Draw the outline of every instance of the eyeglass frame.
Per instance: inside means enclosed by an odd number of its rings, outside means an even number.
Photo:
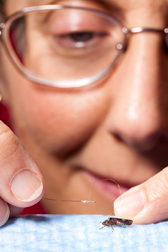
[[[104,12],[94,9],[83,7],[76,6],[60,5],[54,4],[52,5],[48,5],[34,6],[26,7],[21,10],[14,13],[8,17],[6,19],[4,22],[0,23],[0,41],[3,45],[8,56],[13,64],[22,75],[29,80],[37,83],[43,85],[60,88],[78,88],[87,86],[92,84],[100,80],[107,75],[116,63],[121,54],[125,51],[126,46],[129,34],[135,34],[139,33],[148,32],[161,33],[165,35],[165,39],[168,34],[168,27],[161,29],[154,28],[148,27],[143,27],[137,26],[139,27],[128,28],[123,25],[118,19]],[[33,78],[29,72],[28,74],[26,67],[23,71],[23,65],[21,68],[16,62],[12,56],[6,42],[3,37],[3,32],[5,29],[7,23],[12,24],[12,22],[18,18],[23,16],[31,12],[47,10],[59,10],[62,9],[72,9],[88,11],[99,15],[106,18],[114,21],[120,26],[124,36],[123,43],[119,43],[115,46],[118,51],[118,54],[108,68],[102,72],[91,77],[87,78],[71,80],[55,80],[55,81],[33,76]]]

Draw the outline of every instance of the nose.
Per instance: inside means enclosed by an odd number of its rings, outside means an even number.
[[[158,33],[143,33],[139,34],[135,34],[131,35],[130,41],[129,45],[114,74],[111,78],[111,86],[113,86],[115,94],[112,98],[112,104],[107,121],[108,128],[111,134],[132,147],[140,149],[143,151],[148,151],[154,148],[166,136],[166,132],[168,113],[167,114],[168,104],[168,63],[167,56],[163,46],[164,36]]]

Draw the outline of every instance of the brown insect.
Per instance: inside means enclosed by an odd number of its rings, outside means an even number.
[[[108,219],[103,222],[102,223],[103,227],[99,228],[101,229],[105,226],[111,226],[113,232],[114,229],[113,228],[114,225],[119,226],[121,226],[125,228],[125,226],[132,225],[133,221],[128,219],[124,219],[112,217],[109,217]]]

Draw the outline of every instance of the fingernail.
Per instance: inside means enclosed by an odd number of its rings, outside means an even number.
[[[33,172],[27,169],[22,169],[15,174],[11,181],[11,190],[14,195],[17,199],[25,202],[29,202],[37,198],[42,192],[43,188],[43,184],[41,179]]]
[[[145,204],[145,196],[142,190],[138,190],[134,188],[134,189],[128,191],[128,193],[126,193],[120,196],[114,203],[114,210],[115,214],[117,217],[126,218],[132,218],[138,214],[143,208]]]

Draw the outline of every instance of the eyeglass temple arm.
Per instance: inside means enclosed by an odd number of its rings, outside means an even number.
[[[4,23],[0,23],[0,41],[2,41],[2,30],[5,26],[5,24]]]

